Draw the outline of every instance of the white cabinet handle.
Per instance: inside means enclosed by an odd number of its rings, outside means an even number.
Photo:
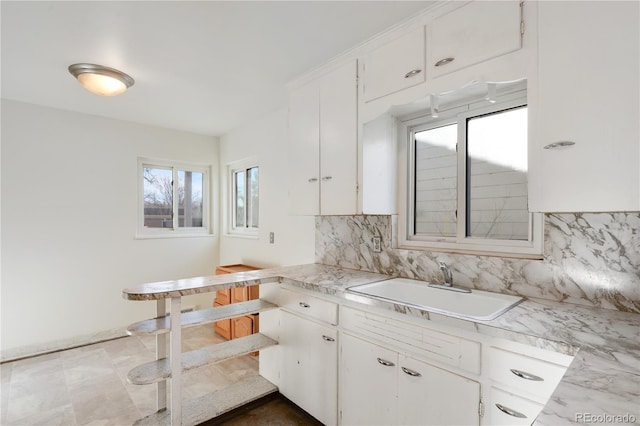
[[[446,57],[448,58],[444,58],[438,61],[434,64],[435,67],[439,67],[450,63],[454,61],[455,58],[451,57]]]
[[[322,176],[322,181],[327,181],[332,179],[332,176],[324,176],[323,178]]]
[[[401,367],[402,371],[407,374],[414,377],[419,377],[423,376],[419,372],[409,369],[405,367]]]
[[[410,71],[405,74],[404,78],[410,78],[422,72],[422,70],[420,69],[415,69]]]
[[[335,340],[335,339],[329,336],[323,335],[322,336],[323,340],[327,341],[328,342],[334,342]]]
[[[518,418],[527,418],[527,416],[515,410],[509,408],[500,404],[495,404],[498,409],[504,413],[510,416]]]
[[[314,178],[316,177],[312,178],[309,178],[308,181],[310,183],[317,182],[318,180],[318,178]]]
[[[299,306],[305,308],[309,308],[310,306],[310,305],[304,302],[299,302]]]
[[[378,363],[379,363],[384,366],[395,366],[395,364],[393,362],[385,360],[381,358],[377,358]]]
[[[514,369],[510,369],[511,372],[518,377],[522,378],[523,379],[534,381],[544,381],[544,379],[540,377],[520,370]]]

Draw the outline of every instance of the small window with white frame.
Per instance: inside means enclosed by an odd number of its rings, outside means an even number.
[[[507,86],[496,94],[495,87],[488,86],[491,97],[475,94],[470,98],[458,96],[455,102],[442,108],[400,119],[399,134],[404,152],[400,167],[401,214],[399,218],[399,246],[405,248],[530,258],[540,258],[542,253],[542,215],[528,212],[527,156],[528,146],[526,82]]]
[[[257,236],[259,225],[259,167],[256,160],[250,159],[231,163],[227,166],[228,172],[229,213],[228,226],[228,233],[249,236]]]
[[[139,192],[138,238],[205,235],[210,233],[209,213],[210,209],[210,167],[205,165],[188,164],[156,159],[138,158]]]

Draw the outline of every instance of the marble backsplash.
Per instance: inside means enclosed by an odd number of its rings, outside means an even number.
[[[316,216],[315,250],[317,263],[434,282],[442,282],[442,276],[437,265],[438,261],[445,261],[453,271],[454,284],[484,290],[624,311],[640,313],[640,213],[549,214],[545,215],[544,248],[544,260],[532,260],[399,249],[392,247],[392,216]],[[382,238],[382,251],[376,254],[371,247],[374,235]]]

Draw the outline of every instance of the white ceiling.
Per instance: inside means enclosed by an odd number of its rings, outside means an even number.
[[[428,1],[144,1],[49,1],[39,2],[2,0],[1,5],[1,93],[3,98],[209,135],[220,135],[286,105],[285,83],[429,5]],[[68,65],[79,62],[95,63],[120,69],[136,79],[135,85],[121,96],[108,98],[94,95],[84,90],[67,71]]]

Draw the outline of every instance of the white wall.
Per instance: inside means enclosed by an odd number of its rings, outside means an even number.
[[[220,244],[220,264],[246,263],[261,267],[278,266],[313,263],[315,258],[315,217],[289,216],[288,211],[287,124],[287,112],[283,108],[222,137],[220,143],[220,168],[222,219],[228,214],[227,171],[226,164],[255,156],[259,165],[260,180],[259,235],[257,239],[242,238],[226,235],[226,222],[222,221]],[[269,232],[275,232],[275,244],[269,244]]]
[[[2,116],[2,207],[1,346],[3,359],[89,341],[122,333],[126,324],[151,317],[156,303],[125,301],[121,295],[122,288],[142,283],[213,274],[218,258],[217,237],[157,239],[136,240],[137,188],[137,156],[213,164],[213,176],[217,177],[218,143],[216,138],[175,131],[3,100],[1,112]],[[209,306],[214,294],[208,294],[182,302],[186,305]]]

